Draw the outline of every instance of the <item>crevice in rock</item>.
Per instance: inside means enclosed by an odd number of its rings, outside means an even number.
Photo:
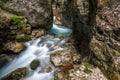
[[[99,27],[98,24],[100,22],[96,22],[97,20],[97,16],[101,17],[101,16],[97,14],[101,12],[98,11],[100,10],[105,6],[111,7],[109,8],[112,9],[111,6],[112,8],[113,3],[109,4],[112,1],[106,1],[106,2],[99,0],[101,1],[95,0],[84,0],[84,2],[89,3],[89,7],[88,20],[85,20],[84,17],[85,17],[81,12],[83,11],[79,9],[77,2],[77,0],[71,0],[69,3],[69,0],[67,6],[72,6],[71,9],[71,17],[73,32],[73,37],[75,40],[75,45],[77,49],[84,59],[84,57],[89,57],[89,59],[88,61],[98,67],[99,67],[106,77],[110,80],[119,80],[118,73],[119,73],[115,66],[114,57],[114,51],[113,47],[108,47],[110,46],[107,43],[109,42],[110,38],[112,38],[116,40],[118,40],[118,37],[116,35],[119,35],[116,31],[112,30],[110,31],[106,29],[103,28],[105,27]],[[109,21],[105,18],[101,24],[105,22],[108,27],[108,25],[113,26],[114,26],[114,24],[110,25],[111,23],[109,25]],[[96,53],[95,50],[97,50],[92,48],[95,48],[98,47],[98,51]],[[91,47],[91,45],[94,45],[94,47]],[[98,42],[95,43],[95,42],[96,41]],[[100,54],[97,53],[101,52],[100,53]],[[114,34],[111,33],[116,33]],[[91,43],[93,42],[94,44]],[[102,8],[101,6],[102,4]],[[104,15],[103,13],[102,15]],[[113,44],[111,45],[113,46]],[[84,9],[85,11],[85,8]],[[99,51],[100,50],[102,51]]]

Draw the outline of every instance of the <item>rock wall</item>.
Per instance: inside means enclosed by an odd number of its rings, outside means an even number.
[[[37,38],[45,34],[45,29],[51,28],[53,23],[52,16],[52,9],[51,2],[47,0],[0,0],[0,57],[3,57],[1,58],[0,59],[0,67],[2,67],[4,62],[4,64],[11,60],[13,58],[13,54],[16,55],[15,53],[20,53],[23,49],[24,51],[25,47],[24,42],[29,41],[29,40]]]
[[[62,20],[62,22],[64,26],[64,22],[68,21],[68,23],[72,23],[73,33],[73,38],[75,38],[75,43],[77,47],[77,48],[82,55],[82,59],[83,58],[87,57],[87,61],[88,59],[94,65],[99,67],[109,80],[120,80],[120,40],[120,1],[118,0],[78,0],[64,0],[64,3],[62,4],[64,7],[62,14],[62,18],[66,20]],[[68,15],[69,17],[66,16]],[[59,1],[58,3],[60,3]],[[65,15],[64,13],[65,11]]]
[[[59,25],[66,26],[71,28],[72,24],[71,19],[71,11],[72,13],[71,8],[73,6],[69,5],[69,4],[68,0],[53,0],[52,6],[53,4],[52,9],[53,7],[53,14],[54,18],[53,23]]]
[[[107,77],[111,80],[120,80],[120,13],[119,15],[120,11],[120,1],[116,0],[105,0],[107,1],[98,0],[97,11],[95,21],[96,21],[94,27],[95,31],[94,32],[93,38],[91,39],[90,46],[91,50],[93,51],[95,56],[97,60],[93,59],[93,62],[101,68],[101,69]],[[97,63],[98,62],[100,63]]]
[[[28,21],[29,24],[33,26],[31,27],[35,27],[50,28],[52,25],[52,15],[51,2],[47,0],[42,1],[44,0],[1,0],[0,3],[0,7],[12,13],[16,13],[14,14],[19,15],[26,17]]]
[[[116,0],[78,0],[68,0],[71,2],[67,5],[71,5],[73,7],[71,8],[72,14],[72,19],[73,27],[74,33],[73,31],[73,36],[76,40],[75,41],[77,47],[81,55],[82,53],[83,57],[83,58],[87,56],[88,56],[90,62],[99,67],[109,80],[120,80],[120,13],[120,1]]]

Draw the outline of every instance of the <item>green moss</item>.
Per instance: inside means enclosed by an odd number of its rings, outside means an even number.
[[[17,28],[21,29],[23,25],[23,17],[21,16],[14,15],[7,18],[11,20],[13,25],[16,25]]]

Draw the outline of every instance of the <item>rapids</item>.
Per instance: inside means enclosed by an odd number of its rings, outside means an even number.
[[[65,48],[63,47],[65,42],[66,42],[66,39],[61,39],[61,38],[50,35],[46,35],[44,36],[43,36],[37,39],[29,41],[25,43],[26,47],[27,47],[25,51],[21,52],[19,56],[17,57],[11,62],[6,65],[2,68],[0,70],[0,78],[3,78],[4,77],[13,71],[19,68],[27,67],[26,68],[28,69],[28,73],[26,77],[21,80],[54,80],[54,71],[57,69],[51,64],[50,59],[50,54],[55,51],[62,50]],[[72,30],[67,28],[58,26],[54,24],[53,23],[53,28],[51,28],[51,29],[47,31],[56,35],[70,36],[70,35],[72,32]],[[36,70],[32,70],[30,67],[30,63],[34,60],[39,60],[40,64],[40,65]],[[49,66],[53,69],[49,72],[45,72],[41,71],[47,66]]]

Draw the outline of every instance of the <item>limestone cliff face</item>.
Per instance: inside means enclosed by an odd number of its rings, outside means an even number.
[[[33,26],[31,27],[39,27],[48,29],[49,28],[52,26],[52,15],[51,2],[47,0],[42,1],[44,0],[1,0],[0,2],[0,6],[1,8],[6,10],[12,13],[16,13],[14,14],[19,15],[26,17],[28,21],[29,24]]]
[[[108,77],[111,80],[120,80],[120,58],[119,60],[120,56],[120,1],[116,0],[105,0],[107,1],[98,0],[97,10],[95,18],[94,30],[95,29],[93,37],[91,40],[90,45],[90,47],[96,57],[97,61],[93,59],[93,62],[101,68],[101,70],[105,71],[105,73]],[[96,63],[98,61],[101,63]],[[107,73],[108,72],[110,73]]]
[[[90,58],[90,62],[99,67],[108,78],[110,80],[120,80],[120,1],[118,0],[79,0],[64,0],[64,4],[60,5],[61,6],[63,5],[65,8],[62,10],[66,13],[61,13],[63,18],[67,21],[72,24],[73,32],[73,37],[75,38],[75,42],[78,49],[83,56],[83,57],[87,55],[88,57],[88,54]],[[69,17],[67,17],[68,15]],[[69,20],[67,19],[69,18]],[[64,21],[63,19],[62,21]]]
[[[91,62],[100,68],[103,72],[108,78],[110,80],[120,80],[120,58],[119,60],[120,52],[120,10],[120,1],[116,0],[104,0],[106,1],[100,0],[78,0],[76,1],[76,5],[75,7],[79,10],[75,12],[79,18],[77,18],[76,15],[72,17],[74,18],[75,16],[77,21],[76,22],[73,18],[73,29],[75,30],[74,35],[77,34],[76,39],[79,43],[77,46],[80,51],[85,54],[91,54],[94,56],[91,56]],[[84,51],[85,49],[86,47],[88,50],[89,51]]]

